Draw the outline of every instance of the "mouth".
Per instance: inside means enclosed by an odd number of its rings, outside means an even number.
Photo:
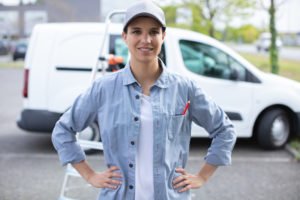
[[[142,51],[140,52],[145,52],[145,53],[153,51],[153,48],[149,47],[139,47],[138,50]]]

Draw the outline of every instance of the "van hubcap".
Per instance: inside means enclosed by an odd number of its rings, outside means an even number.
[[[93,141],[95,137],[95,133],[93,132],[95,132],[92,127],[88,126],[90,127],[88,127],[79,133],[77,134],[79,134],[78,137],[79,139],[84,140]]]
[[[289,132],[290,132],[290,128],[288,120],[285,116],[281,115],[275,118],[271,127],[271,134],[273,142],[276,146],[280,146],[284,144],[288,138]]]

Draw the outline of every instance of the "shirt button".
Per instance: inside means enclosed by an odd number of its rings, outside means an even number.
[[[141,97],[138,95],[136,95],[135,98],[138,99]]]
[[[131,164],[130,162],[129,167],[132,168],[133,166],[132,162]]]
[[[134,117],[134,121],[138,121],[140,119],[138,117]]]
[[[134,145],[136,143],[133,141],[131,141],[131,145]]]
[[[133,189],[134,188],[133,185],[129,185],[129,189]]]

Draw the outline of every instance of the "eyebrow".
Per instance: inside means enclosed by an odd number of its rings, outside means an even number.
[[[139,27],[129,27],[132,29],[142,29]]]

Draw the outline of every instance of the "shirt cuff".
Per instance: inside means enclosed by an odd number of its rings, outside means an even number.
[[[224,166],[231,165],[231,153],[227,153],[227,155],[224,155],[220,156],[216,154],[212,153],[208,153],[205,157],[205,161],[209,164],[216,166]]]
[[[69,163],[77,163],[81,161],[86,159],[85,153],[84,152],[78,143],[74,142],[68,142],[70,143],[65,143],[62,148],[61,148],[57,150],[58,152],[60,162],[63,166]]]

